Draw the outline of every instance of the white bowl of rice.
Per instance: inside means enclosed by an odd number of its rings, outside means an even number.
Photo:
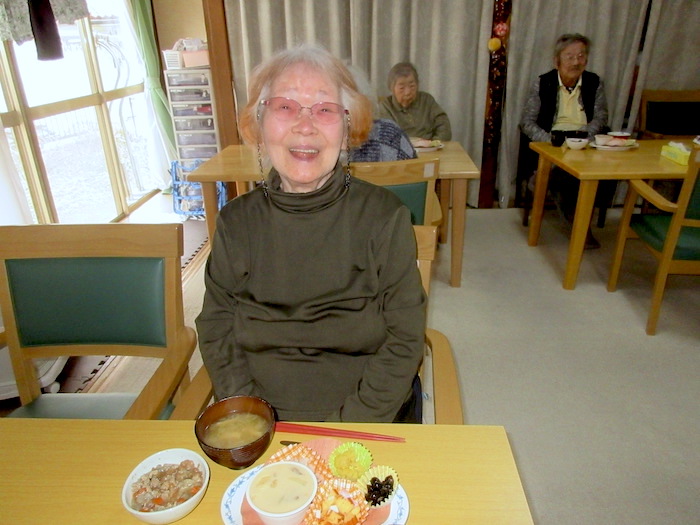
[[[122,503],[128,512],[143,522],[154,524],[168,524],[180,519],[190,513],[201,501],[209,484],[210,472],[208,464],[202,456],[190,449],[174,448],[158,452],[145,459],[134,468],[127,478],[122,490]]]

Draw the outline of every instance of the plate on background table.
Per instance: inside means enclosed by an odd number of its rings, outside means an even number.
[[[247,486],[254,474],[262,468],[262,464],[242,474],[235,480],[231,483],[224,493],[221,504],[221,515],[223,520],[226,525],[247,525],[243,520],[241,510]],[[406,525],[409,513],[409,505],[408,496],[400,483],[397,488],[397,492],[390,504],[390,513],[387,519],[380,525]]]
[[[629,146],[619,146],[599,145],[592,142],[589,145],[594,148],[604,151],[625,151],[638,148],[639,146],[639,142]]]
[[[438,139],[432,140],[417,138],[410,138],[411,142],[417,152],[429,152],[436,151],[440,149],[444,148],[444,144]]]
[[[439,150],[444,148],[444,144],[440,144],[439,146],[427,147],[414,147],[414,148],[418,153],[425,152],[431,152]]]

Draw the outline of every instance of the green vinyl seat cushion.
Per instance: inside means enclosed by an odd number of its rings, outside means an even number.
[[[6,417],[19,418],[85,419],[122,419],[138,395],[131,393],[58,393],[56,394],[43,394],[29,404],[19,407],[12,412]],[[168,419],[174,408],[170,402],[160,415],[158,419]]]
[[[671,220],[671,215],[636,214],[631,217],[630,226],[640,238],[646,242],[657,251],[662,251],[666,236]],[[673,255],[673,259],[680,260],[700,260],[700,228],[682,227],[677,245]]]

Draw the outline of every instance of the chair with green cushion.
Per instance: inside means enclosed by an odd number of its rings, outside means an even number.
[[[97,225],[37,225],[0,227],[0,302],[13,369],[22,405],[8,417],[31,417],[105,419],[153,419],[167,417],[172,410],[174,393],[189,384],[188,364],[196,344],[196,332],[184,324],[182,300],[181,261],[183,250],[183,228],[181,224],[101,224]],[[108,393],[46,394],[41,392],[33,359],[49,357],[111,355],[159,358],[159,366],[139,393]]]
[[[653,290],[651,307],[647,322],[646,332],[650,335],[655,334],[662,300],[667,280],[669,274],[700,275],[700,178],[698,178],[698,158],[700,150],[695,149],[691,154],[687,174],[683,181],[677,201],[672,202],[655,190],[649,183],[639,180],[632,180],[626,197],[618,233],[608,285],[608,291],[615,292],[626,242],[629,238],[640,239],[658,261],[658,266]],[[632,214],[639,197],[665,214],[648,213]]]
[[[413,225],[430,225],[436,223],[436,215],[440,212],[435,191],[435,182],[439,173],[439,158],[421,158],[397,161],[369,162],[350,162],[351,175],[374,184],[384,186],[398,196],[411,212],[411,217]]]

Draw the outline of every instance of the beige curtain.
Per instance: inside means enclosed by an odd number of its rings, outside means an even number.
[[[421,89],[430,92],[450,116],[454,140],[460,142],[476,164],[480,166],[489,56],[486,43],[490,36],[493,5],[493,0],[257,0],[226,0],[225,4],[236,95],[239,107],[247,101],[246,89],[248,75],[255,65],[278,49],[305,42],[316,42],[365,71],[377,95],[387,95],[386,76],[393,63],[407,60],[414,63],[419,73]],[[475,205],[479,192],[475,186],[470,189],[469,203]]]
[[[700,89],[700,6],[700,0],[653,0],[650,13],[649,26],[643,49],[639,59],[639,72],[629,120],[632,125],[637,122],[642,89],[668,89],[681,90]]]

